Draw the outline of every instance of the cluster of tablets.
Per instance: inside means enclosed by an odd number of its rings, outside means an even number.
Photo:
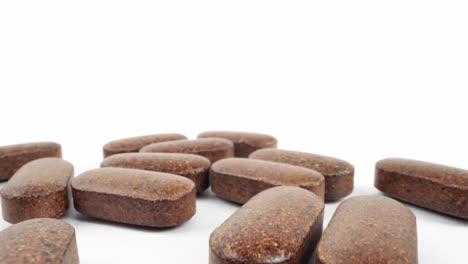
[[[417,237],[415,216],[408,208],[393,199],[382,196],[359,196],[342,201],[322,236],[324,202],[341,199],[352,193],[354,182],[354,167],[348,162],[335,158],[309,153],[278,149],[276,138],[263,134],[240,132],[213,131],[203,133],[191,140],[180,134],[160,134],[116,140],[103,146],[104,158],[100,168],[87,171],[74,178],[74,166],[61,158],[61,146],[56,143],[33,143],[0,147],[0,180],[9,180],[0,191],[2,198],[2,215],[5,220],[15,224],[0,233],[0,263],[79,263],[74,230],[70,225],[55,219],[63,215],[69,207],[70,186],[75,209],[85,215],[115,222],[154,227],[177,226],[189,220],[196,212],[196,196],[209,188],[219,197],[232,202],[244,205],[211,234],[209,245],[210,251],[209,263],[307,263],[315,250],[316,263],[417,263]],[[375,184],[378,189],[392,197],[463,219],[468,219],[468,171],[440,165],[405,159],[385,159],[376,164]]]

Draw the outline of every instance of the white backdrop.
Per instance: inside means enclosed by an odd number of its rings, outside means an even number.
[[[279,138],[279,147],[334,156],[350,161],[356,168],[356,189],[353,195],[378,193],[373,186],[374,165],[377,160],[388,157],[407,157],[468,168],[468,48],[468,5],[465,0],[323,1],[95,1],[0,1],[0,145],[47,140],[57,141],[63,145],[64,157],[75,165],[77,174],[98,166],[102,158],[101,148],[104,143],[117,138],[163,132],[180,132],[192,137],[205,130],[222,129],[269,133]],[[197,200],[197,215],[179,228],[158,230],[114,224],[85,217],[71,209],[63,219],[76,227],[81,263],[207,263],[209,234],[238,208],[234,205],[223,201],[208,192]],[[409,205],[417,216],[420,263],[431,264],[442,263],[467,264],[468,223]],[[326,224],[338,203],[326,204]],[[0,219],[0,230],[9,227],[8,223]]]

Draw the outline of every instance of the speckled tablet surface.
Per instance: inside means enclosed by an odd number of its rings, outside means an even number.
[[[53,219],[40,218],[38,219],[28,220],[14,225],[0,232],[0,263],[7,264],[29,264],[33,263],[62,264],[79,264],[79,259],[74,228],[70,225],[62,221]]]
[[[104,158],[113,155],[120,153],[137,152],[143,147],[150,144],[160,142],[178,140],[185,139],[187,138],[183,135],[175,133],[163,133],[159,134],[140,136],[136,137],[126,138],[116,140],[109,142],[103,146],[103,150]]]
[[[177,226],[190,219],[195,213],[196,207],[195,203],[196,195],[195,184],[187,178],[171,174],[136,169],[116,168],[101,168],[84,172],[73,180],[71,184],[75,209],[86,215],[106,220],[129,224],[147,226],[160,227]]]
[[[140,150],[140,152],[150,152],[173,153],[178,153],[195,154],[203,156],[210,160],[211,164],[221,159],[232,157],[234,156],[234,146],[232,142],[226,139],[214,138],[206,139],[186,140],[169,141],[165,142],[152,144],[145,147]]]
[[[409,209],[397,201],[383,196],[373,196],[358,196],[345,200],[339,205],[322,236],[317,249],[316,264],[368,264],[372,263],[399,264],[418,264],[416,217]]]
[[[252,153],[248,158],[257,159],[278,162],[302,167],[315,170],[322,174],[325,178],[325,200],[336,200],[344,197],[352,193],[354,185],[354,166],[347,162],[336,158],[309,153],[271,148],[258,150]]]
[[[298,264],[307,263],[321,235],[324,209],[324,205],[321,199],[309,191],[296,187],[275,187],[262,192],[254,197],[236,212],[211,234],[209,264],[277,263]]]
[[[190,154],[174,153],[125,153],[123,154],[118,154],[107,158],[101,163],[101,167],[115,167],[141,169],[146,170],[162,172],[174,174],[191,179],[195,183],[198,194],[209,187],[209,182],[208,178],[209,172],[209,168],[211,164],[209,160],[202,156]]]
[[[258,160],[243,158],[229,158],[217,162],[212,165],[210,169],[210,178],[212,191],[222,198],[238,203],[242,204],[258,193],[269,188],[277,186],[297,186],[313,192],[322,199],[324,198],[324,192],[325,184],[324,177],[316,171],[296,166],[267,161]]]
[[[468,219],[468,170],[460,169],[443,165],[414,160],[404,159],[393,158],[381,160],[376,164],[375,181],[375,186],[381,191],[394,198],[442,213],[465,219]]]
[[[39,218],[43,217],[54,218],[62,216],[68,210],[68,184],[74,173],[74,168],[72,164],[59,158],[42,158],[29,162],[17,171],[4,187],[0,190],[0,194],[2,198],[2,214],[4,219],[9,222],[14,223],[34,218]]]
[[[277,139],[274,137],[269,135],[257,133],[244,132],[234,131],[207,131],[198,135],[198,138],[222,138],[230,140],[234,143],[235,155],[237,157],[248,157],[250,153],[263,148],[273,148],[277,146]]]
[[[30,143],[6,146],[0,147],[0,181],[4,181],[9,179],[14,173],[24,165],[29,162],[36,159],[47,157],[54,157],[61,158],[62,156],[61,146],[59,144],[52,142],[38,142],[34,143]]]

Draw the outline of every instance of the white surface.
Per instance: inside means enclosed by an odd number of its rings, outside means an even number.
[[[101,160],[101,146],[108,141],[123,137],[174,131],[194,137],[201,131],[213,129],[229,129],[270,133],[278,138],[280,147],[335,156],[352,162],[356,168],[356,190],[352,195],[378,193],[372,186],[375,161],[388,157],[408,157],[468,168],[468,105],[466,101],[468,82],[468,9],[466,0],[322,1],[92,1],[0,1],[0,145],[53,139],[63,145],[65,158],[75,164],[77,173],[97,167]],[[184,225],[173,229],[157,230],[114,224],[84,217],[72,210],[63,219],[76,227],[81,263],[207,263],[209,233],[238,208],[207,193],[198,200],[196,216]],[[468,223],[460,220],[410,206],[417,216],[420,263],[429,264],[444,263],[467,264]],[[337,203],[326,205],[326,223],[330,218]],[[0,230],[10,225],[0,219]]]

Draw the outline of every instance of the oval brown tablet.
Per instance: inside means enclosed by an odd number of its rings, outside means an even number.
[[[263,160],[278,162],[302,167],[315,170],[322,174],[325,178],[325,200],[334,200],[342,198],[352,193],[354,182],[354,167],[350,163],[336,158],[320,155],[302,152],[269,148],[258,150],[252,153],[248,158]]]
[[[379,161],[376,165],[375,180],[375,186],[381,191],[392,197],[429,209],[442,213],[465,219],[468,219],[468,170],[461,169],[427,162],[413,160],[392,158]]]
[[[237,211],[212,233],[210,239],[210,251],[209,264],[216,264],[274,263],[295,264],[307,263],[314,250],[322,232],[324,205],[320,198],[308,191],[297,187],[275,187],[259,193]]]
[[[101,168],[85,172],[72,181],[72,190],[75,209],[86,215],[106,220],[136,225],[159,227],[166,227],[179,225],[188,220],[195,214],[195,207],[196,191],[194,183],[186,178],[171,174],[134,169],[116,168]]]
[[[70,225],[62,221],[54,219],[39,218],[39,219],[28,220],[11,226],[0,232],[0,263],[10,264],[26,264],[37,263],[60,264],[79,264],[79,259],[74,228]]]
[[[169,173],[179,175],[191,179],[196,185],[197,192],[201,192],[205,190],[209,187],[209,182],[208,178],[209,172],[209,168],[211,164],[209,160],[203,157],[198,155],[175,153],[127,153],[123,154],[118,154],[107,158],[101,163],[101,167],[115,167],[139,169]]]
[[[382,196],[358,196],[346,200],[338,206],[321,239],[317,248],[316,264],[353,264],[376,263],[401,264],[418,264],[417,249],[417,240],[416,219],[414,215],[407,207],[392,199]]]
[[[0,181],[4,181],[9,179],[14,173],[24,165],[29,162],[36,159],[47,157],[55,157],[60,158],[62,157],[61,148],[59,144],[51,142],[40,142],[36,143],[32,143],[4,146],[0,147]]]
[[[174,153],[178,153],[195,154],[203,156],[210,160],[211,164],[218,160],[234,156],[233,144],[230,140],[222,139],[211,138],[209,139],[183,140],[171,141],[159,143],[152,144],[145,147],[140,150],[140,152],[157,152]]]
[[[234,143],[235,155],[237,157],[248,157],[250,153],[254,152],[256,150],[264,148],[273,148],[277,147],[277,139],[272,136],[264,134],[256,133],[243,132],[229,131],[208,131],[202,133],[198,135],[198,138],[222,138],[230,140]]]
[[[210,171],[210,178],[212,191],[222,198],[238,203],[242,204],[258,193],[269,188],[277,186],[297,186],[308,190],[316,194],[322,199],[324,198],[324,177],[316,171],[296,166],[266,161],[241,158],[229,158],[217,162],[212,165]]]
[[[183,135],[175,133],[164,133],[162,134],[158,134],[141,136],[121,139],[115,140],[107,143],[103,147],[104,158],[115,154],[133,152],[137,152],[143,147],[147,145],[160,142],[171,141],[175,140],[188,139]]]
[[[73,177],[74,169],[72,164],[59,158],[42,158],[28,163],[18,170],[8,182],[0,191],[2,199],[2,209],[3,217],[7,222],[15,223],[34,218],[54,218],[62,216],[68,210],[68,182]]]

